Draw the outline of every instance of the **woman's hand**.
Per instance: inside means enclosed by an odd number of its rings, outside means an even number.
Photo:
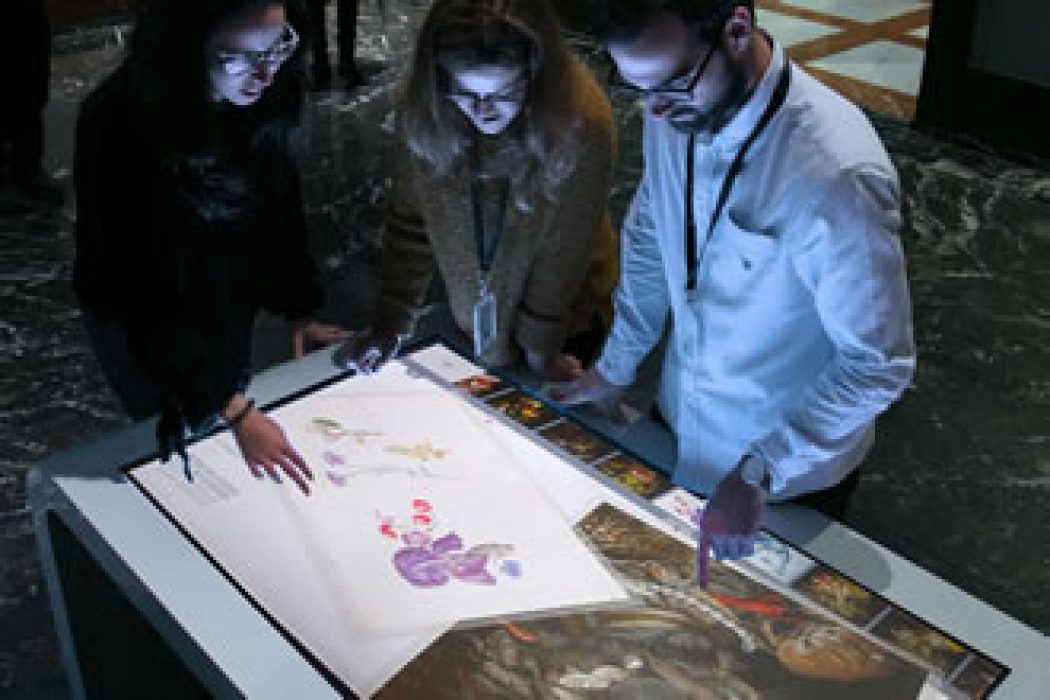
[[[336,343],[345,341],[353,335],[349,332],[336,326],[314,322],[295,323],[292,334],[293,355],[294,359],[300,359],[310,350]]]
[[[570,406],[592,405],[599,413],[615,423],[627,423],[628,419],[621,403],[622,397],[628,387],[614,385],[607,381],[596,368],[592,367],[571,381],[557,384],[551,388],[551,397],[554,401]]]
[[[232,429],[234,435],[246,464],[256,478],[263,478],[264,473],[278,483],[282,483],[281,472],[294,481],[305,494],[309,495],[308,481],[313,479],[313,475],[305,461],[290,444],[279,425],[254,407],[250,407]],[[224,414],[229,419],[247,408],[247,400],[239,395],[234,397]]]
[[[539,376],[543,381],[565,383],[574,381],[584,374],[584,370],[579,360],[571,355],[560,353],[552,355],[530,351],[525,352],[526,361],[531,370]]]
[[[352,335],[348,341],[336,351],[333,360],[336,365],[342,369],[353,370],[365,374],[371,374],[376,372],[397,353],[400,345],[400,339],[397,333],[383,329],[375,329]]]

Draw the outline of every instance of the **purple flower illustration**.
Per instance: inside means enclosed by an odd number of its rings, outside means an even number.
[[[417,587],[433,587],[446,584],[450,577],[444,562],[428,548],[409,547],[399,550],[394,556],[394,564],[399,573],[411,584]]]
[[[425,547],[431,543],[431,538],[429,534],[421,531],[413,531],[402,536],[402,540],[407,547],[417,548],[421,548]]]
[[[330,450],[325,450],[322,455],[327,464],[334,467],[345,466],[345,458],[336,452]]]
[[[453,578],[463,582],[484,585],[493,585],[497,580],[487,569],[492,554],[507,549],[502,545],[482,545],[463,552],[463,540],[453,532],[435,540],[428,546],[408,546],[397,551],[393,557],[394,566],[401,576],[412,585],[419,587],[434,587],[447,584]]]
[[[463,545],[461,538],[456,533],[450,533],[434,541],[431,548],[433,552],[439,555],[448,554],[462,549]]]
[[[522,574],[522,568],[521,563],[515,560],[507,559],[502,562],[500,568],[502,573],[511,578],[520,578]]]
[[[486,569],[488,562],[488,557],[468,554],[457,558],[450,562],[452,570],[452,576],[464,582],[486,585],[496,584],[496,579]]]

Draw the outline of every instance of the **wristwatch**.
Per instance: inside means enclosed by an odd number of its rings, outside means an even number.
[[[753,487],[762,489],[768,491],[770,484],[770,476],[768,465],[765,459],[752,452],[748,452],[742,459],[739,466],[741,480]]]

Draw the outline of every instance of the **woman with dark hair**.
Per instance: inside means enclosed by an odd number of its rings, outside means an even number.
[[[260,308],[284,315],[292,323],[294,355],[301,356],[307,346],[345,339],[343,331],[308,320],[322,304],[322,293],[308,252],[298,170],[294,158],[303,92],[299,46],[300,18],[289,0],[154,0],[138,25],[129,52],[119,69],[88,97],[79,114],[75,170],[78,214],[75,288],[82,303],[91,340],[107,380],[133,419],[161,414],[158,432],[163,453],[182,449],[186,435],[224,422],[230,425],[251,472],[281,481],[281,471],[308,492],[309,470],[277,424],[256,409],[243,392],[250,378],[250,351],[254,319]]]
[[[437,0],[426,17],[398,111],[398,134],[384,236],[380,303],[371,331],[356,336],[336,354],[337,363],[366,372],[374,371],[396,352],[399,337],[407,333],[435,270],[442,274],[457,325],[472,337],[476,353],[489,365],[510,365],[523,355],[528,365],[546,379],[571,379],[581,371],[578,355],[591,355],[600,347],[611,312],[610,295],[618,275],[616,242],[606,209],[611,183],[615,144],[611,106],[589,71],[570,55],[548,4],[539,0]]]

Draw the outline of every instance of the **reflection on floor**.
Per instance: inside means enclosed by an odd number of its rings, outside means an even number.
[[[913,117],[920,85],[930,16],[930,1],[921,0],[757,0],[758,23],[787,48],[789,55],[826,84],[862,106],[897,118],[909,120]]]

